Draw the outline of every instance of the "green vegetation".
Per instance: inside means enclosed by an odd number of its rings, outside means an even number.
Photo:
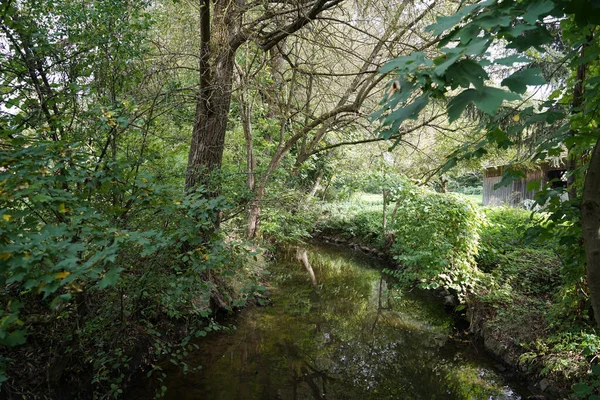
[[[385,251],[399,263],[398,269],[387,270],[388,274],[398,279],[403,285],[412,284],[425,288],[444,287],[455,291],[462,301],[456,310],[468,310],[465,317],[470,319],[472,331],[482,333],[490,350],[527,373],[547,378],[558,388],[568,388],[586,375],[590,361],[597,354],[599,342],[585,309],[585,293],[573,293],[580,285],[573,286],[566,276],[556,252],[558,241],[535,241],[530,235],[540,223],[530,211],[506,208],[477,208],[460,196],[441,194],[405,183],[399,202],[395,220],[390,222],[396,242]],[[380,201],[326,207],[331,214],[319,224],[319,230],[325,235],[334,235],[368,246],[382,246],[381,225],[382,212]],[[364,199],[373,200],[370,196],[360,196]]]
[[[600,10],[593,0],[439,1],[320,0],[307,2],[128,0],[7,0],[0,2],[0,398],[120,398],[140,373],[165,378],[159,363],[165,359],[185,371],[195,368],[185,358],[208,332],[225,329],[221,317],[249,304],[266,305],[267,260],[286,246],[297,249],[314,234],[334,235],[387,253],[401,268],[386,271],[398,282],[426,289],[443,288],[458,299],[472,330],[501,358],[563,389],[576,382],[576,397],[599,397],[600,315],[600,78]],[[482,208],[484,168],[501,165],[504,174],[496,188],[514,193],[529,169],[551,164],[559,172],[528,184],[535,211]],[[296,313],[308,313],[309,291],[297,297]],[[339,292],[351,303],[358,301],[350,292]],[[157,396],[169,389],[160,385]]]

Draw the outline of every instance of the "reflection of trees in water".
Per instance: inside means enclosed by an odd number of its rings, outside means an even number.
[[[273,271],[277,287],[274,291],[273,307],[249,309],[238,318],[238,329],[233,336],[216,336],[201,343],[209,350],[201,349],[200,354],[209,352],[213,355],[205,360],[195,360],[206,366],[200,373],[185,380],[180,391],[169,389],[173,399],[217,398],[222,399],[419,399],[469,399],[490,398],[498,389],[480,382],[473,383],[473,375],[477,378],[478,370],[461,367],[451,359],[457,353],[444,350],[445,358],[440,354],[450,322],[447,315],[441,320],[424,300],[397,290],[374,269],[364,268],[362,263],[339,254],[324,252],[307,254],[318,285],[313,287],[307,277],[307,270],[299,267],[298,259],[292,256],[289,264]]]
[[[310,342],[311,348],[296,350],[305,355],[315,354],[322,356],[312,360],[306,358],[306,367],[311,371],[304,373],[299,381],[311,388],[312,398],[319,399],[329,389],[329,398],[398,398],[410,393],[419,393],[415,398],[447,398],[452,393],[452,398],[468,398],[477,393],[465,387],[454,387],[465,382],[455,382],[452,377],[456,369],[455,363],[440,359],[439,349],[446,341],[447,336],[444,328],[439,329],[413,318],[410,309],[402,309],[413,304],[393,304],[391,292],[384,277],[372,270],[353,268],[337,259],[331,262],[324,256],[310,257],[320,283],[319,301],[313,314],[321,318],[316,324],[316,331],[321,339]],[[477,395],[492,396],[500,392],[490,384],[486,391],[480,387]]]

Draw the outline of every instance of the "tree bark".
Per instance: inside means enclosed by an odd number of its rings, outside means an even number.
[[[593,308],[596,324],[600,327],[600,141],[599,139],[593,150],[584,185],[581,214],[583,235],[587,266],[587,278],[590,295],[590,300]]]
[[[228,33],[239,30],[242,19],[227,15],[227,4],[221,0],[214,4],[214,19],[210,15],[210,0],[202,0],[200,15],[201,21],[201,44],[199,64],[200,74],[200,88],[196,106],[196,114],[193,128],[191,145],[189,153],[185,187],[187,192],[200,184],[210,187],[210,174],[221,167],[225,140],[225,135],[231,99],[235,53],[241,43],[231,40]],[[216,195],[218,190],[211,188],[211,193]]]
[[[577,191],[575,171],[581,166],[581,154],[577,154],[575,150],[575,145],[569,145],[567,149],[568,151],[566,163],[567,171],[567,190],[569,199],[575,199],[577,196]],[[585,62],[578,65],[576,77],[577,81],[574,88],[573,95],[572,109],[571,113],[574,114],[581,113],[584,102],[584,84],[589,63]],[[582,45],[579,57],[581,61],[585,56],[585,51],[593,39],[593,34],[590,33],[586,38],[587,42]],[[571,130],[570,135],[571,137],[575,136],[575,132]]]
[[[265,51],[270,50],[282,40],[307,25],[322,12],[332,8],[344,0],[319,0],[312,2],[293,4],[291,8],[281,15],[292,16],[268,32],[264,33],[265,21],[273,20],[274,16],[266,12],[251,22],[243,24],[248,28],[242,28],[244,13],[249,10],[248,5],[241,1],[217,0],[213,2],[213,14],[211,18],[211,0],[200,0],[200,33],[201,39],[199,64],[200,74],[200,87],[196,107],[196,112],[187,166],[185,187],[187,192],[202,183],[209,188],[209,194],[213,196],[219,193],[218,185],[211,185],[210,179],[213,172],[219,170],[222,164],[226,130],[233,83],[233,70],[236,51],[242,44],[251,39],[256,39],[260,47]]]

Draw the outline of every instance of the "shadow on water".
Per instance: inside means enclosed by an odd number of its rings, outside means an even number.
[[[344,248],[328,246],[315,246],[308,249],[308,255],[316,280],[316,287],[312,284],[306,269],[293,257],[273,267],[272,307],[250,308],[240,313],[235,322],[237,329],[231,333],[217,333],[198,342],[200,348],[188,356],[189,363],[203,365],[201,370],[184,374],[180,371],[166,366],[166,399],[525,399],[528,391],[508,384],[494,370],[492,362],[470,345],[448,340],[454,321],[437,301],[424,292],[408,292],[393,288],[381,277],[379,262]],[[151,398],[157,382],[149,380],[137,384],[130,398]]]

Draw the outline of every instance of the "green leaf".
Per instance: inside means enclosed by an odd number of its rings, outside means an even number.
[[[458,120],[462,114],[467,105],[474,101],[477,95],[475,90],[469,89],[464,91],[452,99],[449,103],[447,109],[449,119],[449,123]]]
[[[394,59],[388,62],[382,66],[379,70],[380,73],[386,73],[390,72],[394,70],[403,71],[413,71],[417,69],[420,65],[430,66],[432,65],[432,61],[428,59],[426,54],[422,52],[414,52],[407,56],[401,56]]]
[[[526,176],[525,172],[508,169],[504,171],[502,178],[500,182],[494,185],[494,190],[498,190],[496,189],[507,186],[512,183],[516,181],[520,181],[522,179],[526,178]]]
[[[542,19],[544,15],[546,15],[552,11],[555,7],[554,2],[549,0],[544,0],[540,1],[529,3],[525,13],[521,16],[527,23],[531,24],[535,24],[538,19]]]
[[[450,123],[458,119],[468,104],[472,102],[482,111],[488,114],[493,115],[502,105],[503,101],[511,101],[520,99],[520,96],[510,92],[505,91],[501,89],[490,87],[483,87],[481,90],[471,89],[466,90],[461,93],[452,100],[450,102],[447,109]]]
[[[481,28],[485,29],[489,29],[493,28],[497,26],[509,26],[513,19],[509,16],[486,15],[481,17],[474,20],[474,22],[478,24]]]
[[[437,36],[450,29],[454,28],[463,18],[479,6],[477,4],[473,4],[462,8],[457,12],[450,16],[438,16],[436,19],[436,23],[428,26],[425,29],[426,32],[432,32],[433,35]]]
[[[436,66],[433,71],[434,74],[439,75],[443,75],[449,67],[453,64],[461,57],[461,53],[456,49],[443,49],[441,50],[447,54],[438,57],[433,61]]]
[[[6,346],[12,347],[24,344],[26,342],[25,331],[23,330],[15,330],[7,335],[2,341]]]
[[[112,286],[117,283],[118,279],[119,279],[120,273],[123,269],[124,268],[116,267],[110,269],[98,283],[96,286],[99,289],[104,289],[109,286]]]
[[[448,160],[442,169],[441,173],[447,172],[449,170],[455,166],[456,166],[457,162],[457,158],[453,157]]]
[[[416,119],[421,111],[429,102],[429,93],[424,93],[407,106],[399,108],[386,117],[382,123],[386,126],[391,126],[389,129],[382,131],[381,136],[387,139],[397,132],[402,122],[403,122],[407,119]]]
[[[541,190],[541,180],[535,180],[527,183],[526,188],[527,186],[527,191],[537,191]]]
[[[581,383],[578,383],[573,386],[573,391],[576,396],[580,398],[583,398],[592,394],[593,393],[593,389],[589,386],[585,384]]]
[[[508,87],[511,91],[522,94],[526,92],[528,84],[532,86],[542,85],[546,83],[545,79],[541,75],[542,72],[540,68],[531,68],[515,72],[510,76],[506,78],[502,81],[501,85]]]
[[[469,88],[471,83],[477,88],[481,89],[484,84],[484,80],[488,79],[488,75],[479,63],[472,59],[464,59],[448,67],[446,74],[446,80],[453,90],[460,86],[465,88]]]
[[[516,95],[513,93],[507,92],[501,89],[490,87],[485,87],[480,91],[478,91],[478,95],[474,102],[477,107],[482,111],[488,114],[493,115],[501,106],[504,100],[509,101],[519,100],[520,96]]]
[[[545,27],[539,26],[534,29],[535,30],[528,31],[511,39],[506,47],[509,48],[513,48],[518,51],[522,52],[532,47],[537,49],[542,52],[544,52],[543,45],[551,43],[553,40],[552,36]]]
[[[452,16],[441,16],[436,18],[436,23],[429,26],[425,28],[425,31],[434,33],[433,35],[437,36],[450,29],[455,27],[466,16],[473,13],[474,15],[474,11],[488,6],[494,3],[497,0],[488,0],[479,3],[470,5],[463,7],[459,10]]]

